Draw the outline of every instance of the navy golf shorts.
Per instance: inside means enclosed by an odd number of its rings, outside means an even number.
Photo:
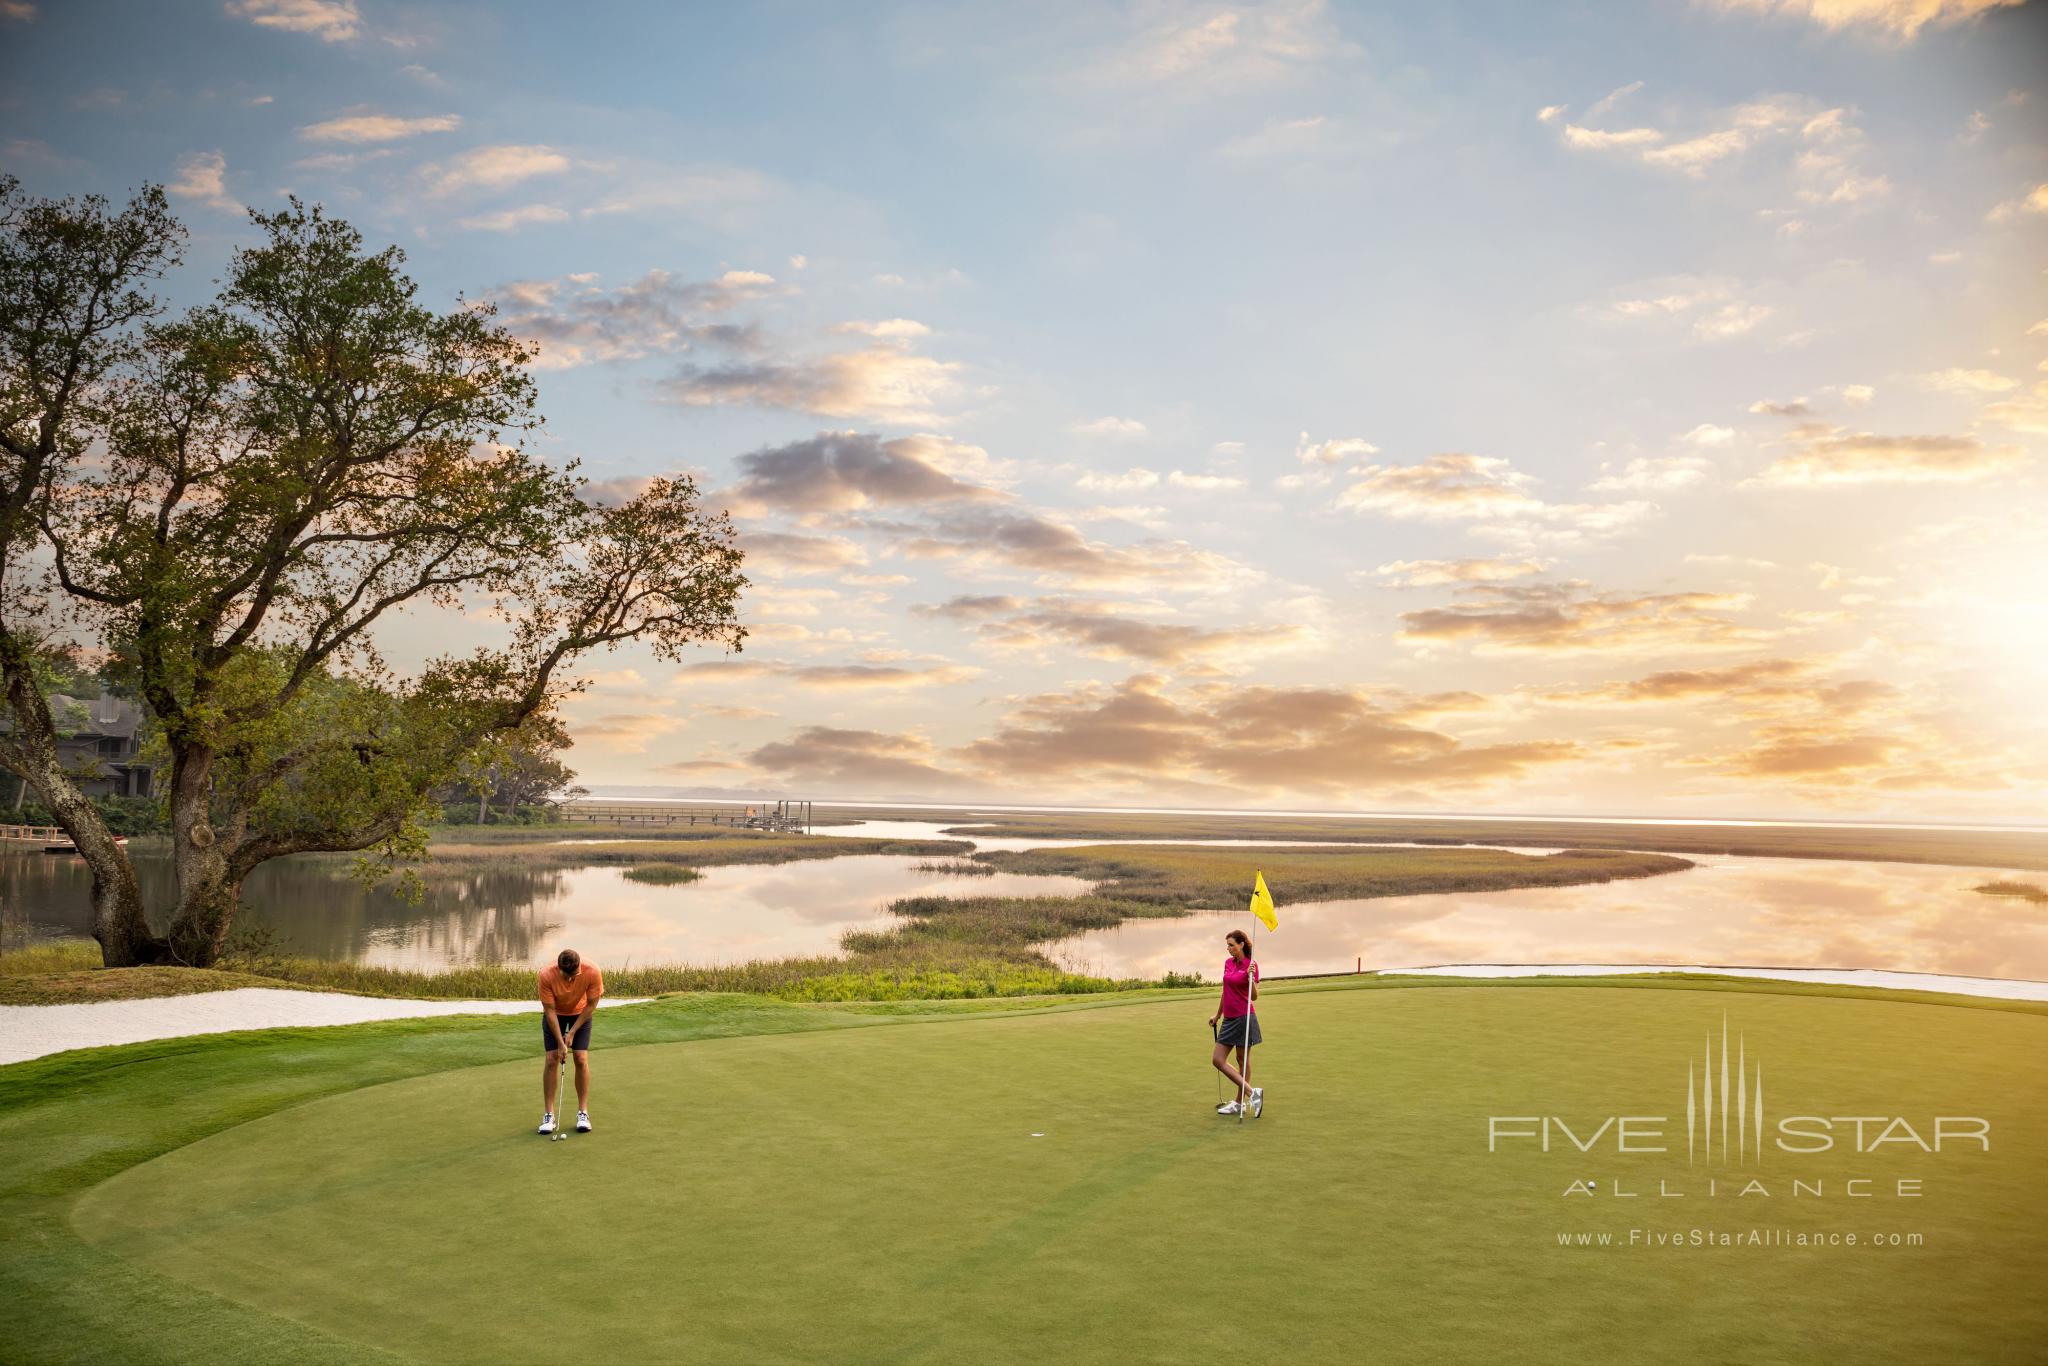
[[[571,1051],[581,1052],[589,1050],[594,1019],[594,1011],[570,1039],[569,1030],[576,1017],[559,1015],[555,1017],[563,1037],[569,1041]],[[549,1029],[545,1013],[541,1026],[543,1037],[544,1051],[551,1051],[555,1047],[554,1038]]]

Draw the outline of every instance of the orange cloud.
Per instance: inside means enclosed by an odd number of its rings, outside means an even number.
[[[1157,677],[1141,674],[1112,689],[1093,686],[1035,697],[1020,706],[994,735],[954,751],[960,759],[992,780],[1195,784],[1318,794],[1362,794],[1420,783],[1459,788],[1493,783],[1582,756],[1578,744],[1554,740],[1469,746],[1450,736],[1410,723],[1361,692],[1350,689],[1210,686],[1184,701],[1170,697]]]
[[[1750,605],[1745,596],[1698,592],[1628,596],[1588,593],[1581,584],[1514,586],[1483,584],[1472,587],[1464,600],[1449,607],[1401,613],[1402,639],[1420,642],[1466,642],[1484,651],[1527,651],[1557,653],[1692,651],[1737,648],[1768,640],[1770,633],[1736,624],[1720,613]]]
[[[2029,462],[2026,452],[2017,445],[1988,446],[1974,436],[1889,436],[1823,427],[1803,429],[1795,450],[1767,467],[1753,482],[1781,486],[1817,486],[1869,483],[1967,482],[2002,474]]]
[[[912,611],[928,617],[978,621],[977,638],[1002,650],[1043,650],[1064,645],[1096,658],[1130,660],[1153,664],[1178,664],[1193,659],[1271,648],[1297,641],[1307,633],[1303,627],[1291,625],[1210,628],[1172,622],[1146,621],[1097,604],[1052,597],[1028,601],[1006,596],[968,596]]]

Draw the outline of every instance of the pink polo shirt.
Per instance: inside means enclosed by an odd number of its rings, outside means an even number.
[[[1221,1014],[1226,1018],[1238,1018],[1255,1012],[1255,1006],[1249,999],[1248,983],[1259,981],[1257,962],[1247,963],[1232,957],[1224,964]]]

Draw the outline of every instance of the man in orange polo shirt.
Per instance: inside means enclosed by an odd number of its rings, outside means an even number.
[[[588,1112],[589,1064],[588,1057],[594,1014],[603,993],[602,974],[595,964],[583,962],[575,949],[562,949],[554,965],[542,969],[538,975],[538,992],[543,1014],[543,1039],[546,1050],[543,1081],[544,1113],[538,1132],[545,1135],[556,1132],[555,1108],[560,1066],[565,1054],[573,1054],[578,1108],[575,1130],[585,1133],[592,1131]]]

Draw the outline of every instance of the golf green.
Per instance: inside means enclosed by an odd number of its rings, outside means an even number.
[[[176,1281],[366,1348],[420,1361],[1074,1361],[1178,1361],[1236,1353],[1267,1361],[1636,1362],[1667,1354],[1715,1362],[2034,1361],[2047,1337],[2048,1016],[1793,992],[1437,985],[1408,990],[1269,990],[1256,1069],[1270,1088],[1267,1115],[1242,1125],[1213,1115],[1206,998],[606,1048],[600,1021],[592,1134],[553,1144],[534,1136],[538,1059],[432,1073],[310,1101],[170,1150],[85,1191],[71,1217],[86,1242]],[[1845,1124],[1826,1153],[1721,1154],[1725,1117],[1714,1116],[1711,1153],[1687,1161],[1686,1099],[1725,1020],[1747,1119],[1751,1069],[1762,1067],[1768,1116],[1902,1117],[1930,1143],[1937,1115],[1986,1119],[1991,1149],[1950,1136],[1936,1154],[1898,1137],[1860,1154]],[[1617,1153],[1613,1125],[1581,1153],[1567,1137],[1489,1139],[1489,1116],[1560,1116],[1583,1143],[1608,1116],[1663,1116],[1663,1153]]]

